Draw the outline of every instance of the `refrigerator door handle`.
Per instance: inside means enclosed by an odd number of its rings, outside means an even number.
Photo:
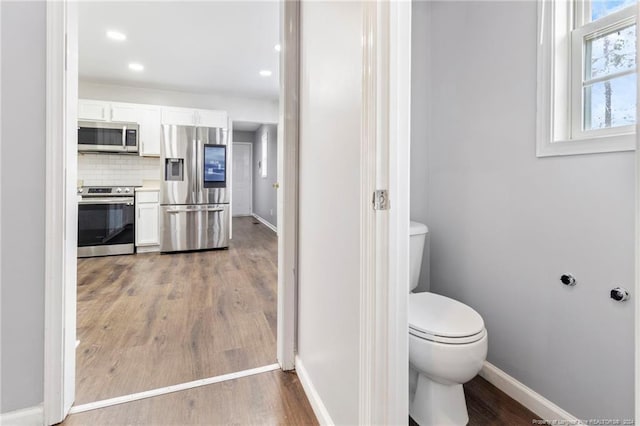
[[[192,141],[193,147],[192,159],[191,163],[192,175],[195,180],[193,183],[193,199],[195,203],[199,202],[199,176],[197,170],[198,150],[197,139],[194,138]],[[194,129],[194,133],[197,131]]]
[[[198,207],[194,208],[175,208],[168,210],[167,209],[167,213],[173,214],[182,213],[186,213],[209,212],[223,212],[224,208],[199,207]]]

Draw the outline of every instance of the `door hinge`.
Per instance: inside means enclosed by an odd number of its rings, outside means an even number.
[[[375,190],[373,194],[373,202],[372,200],[374,210],[389,210],[389,205],[388,190]]]

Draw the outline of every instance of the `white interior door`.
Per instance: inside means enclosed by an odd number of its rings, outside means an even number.
[[[246,216],[252,214],[252,143],[237,143],[233,143],[232,186],[232,191],[233,195],[232,202],[232,210],[234,216]]]

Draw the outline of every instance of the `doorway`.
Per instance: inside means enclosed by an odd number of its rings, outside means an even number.
[[[276,363],[284,368],[292,368],[293,362],[293,352],[287,348],[293,348],[293,333],[288,330],[293,330],[293,325],[289,326],[285,322],[294,320],[294,312],[288,312],[294,309],[293,298],[288,295],[288,290],[292,290],[293,280],[289,277],[278,277],[278,265],[285,262],[291,263],[292,261],[282,257],[291,252],[287,242],[292,239],[279,241],[276,235],[266,227],[259,223],[255,224],[251,221],[249,228],[259,229],[257,239],[254,234],[248,241],[242,242],[243,226],[242,222],[236,227],[233,239],[238,241],[238,249],[255,243],[262,244],[258,241],[260,236],[268,235],[271,241],[267,243],[263,242],[262,246],[269,252],[271,257],[263,263],[269,265],[269,270],[254,270],[255,274],[248,279],[249,286],[244,290],[237,286],[237,276],[233,278],[221,278],[220,281],[224,283],[233,283],[231,291],[224,295],[220,295],[220,299],[215,304],[213,299],[207,297],[201,298],[197,296],[197,291],[191,295],[211,305],[219,308],[222,299],[227,299],[232,307],[250,316],[256,313],[261,302],[258,297],[247,296],[251,291],[268,301],[271,307],[268,311],[263,310],[262,315],[263,319],[254,319],[237,320],[238,323],[245,322],[246,330],[252,330],[248,333],[242,334],[240,324],[235,323],[226,330],[226,334],[232,342],[235,338],[235,342],[229,345],[221,352],[226,352],[226,358],[227,371],[231,372],[241,367],[242,361],[249,361],[246,365],[250,364],[251,355],[236,355],[239,347],[238,341],[244,340],[253,344],[265,341],[264,335],[271,335],[270,348],[269,349],[271,364]],[[45,401],[48,422],[53,423],[61,420],[68,409],[68,405],[73,400],[74,394],[73,385],[70,384],[70,380],[73,376],[69,367],[74,365],[71,361],[72,352],[66,344],[64,355],[50,358],[53,367],[49,370],[53,371],[52,377],[56,376],[54,380],[50,380],[48,386],[49,391],[46,392]],[[135,297],[136,291],[140,291],[139,295],[143,294],[143,289],[135,286],[135,282],[141,283],[141,281],[129,280],[129,288],[123,288],[126,286],[124,277],[127,272],[127,260],[123,259],[110,260],[116,257],[106,258],[96,259],[98,266],[79,263],[79,272],[83,272],[83,268],[87,268],[89,276],[100,279],[100,273],[104,274],[105,270],[98,265],[110,263],[110,272],[106,272],[106,280],[112,284],[118,282],[124,293],[118,292],[111,296],[115,299],[126,294],[130,297]],[[128,348],[135,348],[133,352],[137,351],[146,355],[150,355],[151,351],[146,351],[136,344],[142,341],[137,339],[141,337],[148,343],[153,342],[160,343],[167,342],[166,337],[180,325],[175,320],[172,324],[169,320],[170,315],[163,313],[159,310],[151,308],[147,310],[145,315],[132,319],[132,322],[139,322],[148,323],[158,319],[165,322],[165,329],[160,333],[146,332],[147,336],[131,333],[120,335],[120,344],[128,341],[133,344]],[[215,269],[216,267],[222,270],[222,275],[227,272],[234,273],[230,267],[226,271],[224,265],[207,257],[207,254],[217,254],[222,252],[201,252],[196,253],[186,253],[178,259],[173,259],[168,262],[168,269],[159,273],[159,276],[170,277],[170,271],[175,271],[176,267],[184,272],[194,265],[210,264]],[[78,5],[65,3],[57,5],[58,16],[53,14],[50,19],[54,24],[50,27],[59,31],[66,32],[69,40],[69,44],[73,53],[75,30],[74,31],[75,9]],[[69,324],[68,320],[72,313],[75,314],[75,304],[73,300],[66,300],[62,307],[64,313],[60,316],[52,315],[55,324],[54,331],[47,334],[47,346],[53,346],[56,339],[59,347],[62,335],[68,343],[70,333],[64,333],[65,326]],[[114,361],[108,372],[114,374],[120,369],[123,374],[131,379],[132,383],[137,381],[140,386],[140,381],[134,378],[132,374],[145,369],[152,375],[160,375],[165,374],[168,378],[167,370],[158,365],[154,366],[152,362],[144,363],[144,366],[121,368],[123,362],[121,357],[120,361]],[[145,92],[150,98],[134,102],[125,96],[121,96],[123,92],[118,89],[109,90],[109,97],[104,97],[101,101],[112,103],[127,103],[139,105],[152,105],[149,100],[153,97],[149,88],[141,88],[138,94]],[[211,337],[202,325],[213,319],[205,316],[217,314],[224,316],[225,312],[210,310],[208,314],[199,315],[190,312],[185,316],[195,318],[197,323],[201,326],[192,326],[189,333],[193,338],[199,329],[202,333],[204,340]],[[284,224],[294,225],[292,231],[295,232],[295,217],[292,213],[294,204],[288,201],[295,201],[295,194],[291,193],[286,197],[288,202],[279,202],[278,204],[283,206],[279,216]],[[177,300],[186,295],[185,291],[179,288],[182,284],[174,279],[174,289],[161,295],[157,294],[153,300],[144,302],[144,306],[152,306],[155,300]],[[242,268],[238,268],[238,259],[245,257],[256,263],[256,259],[260,257],[253,254],[249,256],[234,255],[232,249],[227,252],[226,256],[233,259],[230,264],[236,269],[235,274],[246,275],[240,278],[251,276],[253,272],[242,271]],[[284,175],[289,177],[280,181],[278,186],[286,187],[286,179],[295,178],[295,174],[285,173],[287,168],[295,170],[295,162],[283,162],[274,177]],[[156,267],[161,266],[157,262],[170,255],[161,255],[157,254],[146,254],[144,259],[148,267],[155,272],[160,271]],[[69,78],[64,93],[69,105],[73,105],[75,94],[73,88],[73,72],[69,72],[64,78]],[[73,135],[74,122],[77,116],[67,110],[59,115],[61,122],[66,122],[69,135]],[[278,143],[278,151],[282,150],[285,145],[297,143],[296,135],[292,134],[281,134],[276,139]],[[202,349],[202,354],[206,359],[210,359],[211,351],[193,342],[198,338],[189,340],[186,336],[181,345],[190,347],[191,350]],[[83,88],[81,81],[80,90],[80,100],[86,93],[95,94],[97,86],[104,83],[87,82]],[[95,344],[83,349],[79,352],[90,358],[97,353],[101,344]],[[67,392],[60,398],[64,399],[64,403],[59,405],[57,398],[52,398],[53,390],[57,389],[58,395],[62,386],[66,386]],[[76,199],[70,195],[69,186],[65,187],[57,187],[56,191],[65,199]],[[108,291],[94,282],[98,288],[94,288],[87,293],[92,296],[105,295]],[[66,273],[67,289],[75,287],[75,281],[69,268]],[[293,50],[290,58],[285,57],[275,60],[277,64],[291,60],[297,61],[297,52]],[[74,168],[70,167],[67,171],[67,179],[71,182],[77,182],[77,177],[74,172]],[[190,374],[199,371],[206,375],[206,368],[197,367],[198,361],[189,368]],[[203,111],[211,106],[200,104],[191,109],[197,109],[200,117],[204,116]],[[196,273],[198,279],[203,280],[209,279],[216,275],[216,271],[211,275],[206,275],[201,272]],[[114,357],[123,356],[127,350],[121,348],[110,355]],[[107,321],[102,327],[103,332],[107,332],[115,323]],[[64,155],[70,155],[76,148],[72,146],[65,146]],[[67,263],[76,256],[69,256],[69,250],[62,256]],[[124,308],[121,304],[119,308],[112,307],[111,313],[116,314]],[[286,36],[282,43],[283,56],[286,56]],[[278,88],[277,92],[283,92],[291,96],[291,91],[283,88]],[[285,247],[284,254],[278,254],[278,245]],[[278,10],[280,6],[276,3],[276,15],[278,19],[282,11]],[[144,268],[144,263],[138,266],[134,265],[129,270],[134,271],[140,267]],[[280,37],[277,26],[275,31],[276,37],[275,42],[279,41]],[[209,292],[209,295],[213,291],[211,287],[204,290],[201,285],[200,291]],[[231,117],[233,108],[237,108],[237,103],[228,110]],[[215,363],[218,368],[226,363],[221,361]],[[145,281],[152,281],[151,275],[147,274]],[[159,358],[168,352],[162,351],[157,354]],[[267,281],[272,291],[265,291]],[[276,333],[277,328],[283,329],[285,333]],[[223,339],[216,339],[212,342],[220,344]],[[298,18],[293,15],[287,18],[294,21]],[[276,291],[277,287],[289,289],[284,291]],[[122,86],[130,93],[132,88],[127,86]],[[276,103],[276,122],[278,119],[278,107]],[[80,277],[78,281],[78,288],[84,278]],[[79,349],[83,344],[83,339],[79,339]],[[278,73],[274,73],[275,81],[278,82]],[[97,398],[109,397],[105,393]],[[297,78],[297,75],[290,74],[290,78]],[[205,379],[196,375],[191,378]],[[210,374],[219,374],[211,369]],[[175,108],[190,108],[185,106],[179,106]],[[274,52],[274,46],[270,46],[270,50]],[[167,381],[166,386],[174,384]],[[249,335],[254,331],[258,333],[254,335]],[[192,99],[201,100],[201,98],[193,97]],[[264,327],[257,327],[260,322]],[[275,50],[276,57],[280,52]],[[90,285],[87,281],[83,281],[86,285]],[[129,370],[128,374],[121,370]],[[283,197],[279,192],[278,198]],[[47,300],[48,305],[53,301]],[[55,5],[50,6],[56,10]],[[263,360],[257,363],[263,364]],[[276,349],[276,338],[277,340],[277,352]],[[79,322],[80,327],[84,326]],[[279,87],[277,82],[275,87]],[[178,266],[181,262],[183,266]],[[71,293],[67,291],[67,296]],[[81,314],[80,309],[77,314]],[[84,302],[84,299],[78,301]],[[282,12],[285,17],[286,13]],[[248,297],[242,298],[243,295]]]
[[[262,223],[241,217],[229,207],[235,177],[244,178],[243,150],[234,151],[234,121],[261,116],[277,120],[279,39],[277,3],[233,4],[214,2],[192,4],[79,3],[79,127],[83,137],[78,156],[78,188],[83,203],[97,202],[94,194],[108,194],[108,203],[120,194],[129,193],[130,217],[128,228],[137,229],[136,250],[121,256],[92,256],[78,260],[76,394],[74,411],[86,404],[270,365],[276,364],[277,235]],[[123,128],[127,129],[127,148],[137,147],[137,154],[122,154],[109,145],[107,152],[95,151],[90,137]],[[232,42],[222,36],[238,22],[252,21],[252,30]],[[99,234],[123,234],[113,219],[90,225]],[[261,179],[267,176],[266,155],[257,165]],[[80,216],[79,237],[92,217]],[[142,23],[133,17],[147,13],[155,19]],[[242,190],[237,193],[240,208],[246,208]],[[270,139],[261,125],[259,141]],[[205,50],[193,40],[209,40]],[[266,108],[260,116],[249,108]],[[261,190],[250,196],[261,202]],[[262,95],[273,102],[267,110]],[[218,54],[201,56],[206,49]],[[240,187],[253,184],[240,179]],[[195,196],[182,195],[191,188]],[[130,73],[120,72],[127,64]],[[247,67],[256,71],[242,74]],[[274,200],[277,193],[266,191]]]
[[[252,183],[253,175],[252,170],[253,144],[249,142],[233,142],[233,149],[234,154],[233,161],[233,210],[235,216],[250,216],[252,213],[253,187]]]

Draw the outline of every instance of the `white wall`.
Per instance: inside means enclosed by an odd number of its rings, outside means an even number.
[[[301,2],[301,74],[300,91],[299,270],[298,354],[304,365],[312,382],[335,424],[358,424],[359,277],[360,147],[362,52],[361,40],[362,20],[362,4],[358,2]]]
[[[82,185],[87,186],[109,186],[124,185],[141,186],[144,180],[161,180],[160,159],[151,157],[142,157],[135,155],[101,154],[81,154],[78,155],[78,180],[82,180]]]
[[[618,284],[632,290],[634,283],[634,153],[621,153],[545,158],[535,157],[536,83],[536,4],[532,1],[514,2],[431,2],[431,38],[431,111],[429,121],[428,155],[413,156],[412,168],[427,162],[428,174],[420,198],[428,197],[428,223],[431,233],[431,289],[469,304],[483,316],[489,333],[489,361],[579,418],[633,418],[634,372],[633,302],[618,303],[609,299],[609,290]],[[578,279],[577,287],[569,288],[559,283],[560,274],[571,271]],[[414,187],[425,182],[413,182]]]
[[[264,219],[275,227],[277,226],[277,191],[272,185],[278,181],[277,172],[277,130],[276,125],[262,125],[255,133],[253,144],[253,213]],[[261,141],[263,133],[267,133],[267,177],[262,177],[257,163],[262,160],[262,145]]]
[[[1,390],[0,412],[4,413],[40,404],[43,400],[44,321],[45,167],[45,65],[46,55],[45,22],[45,2],[0,2],[1,18],[1,106],[2,112],[1,147],[1,191],[0,196],[2,237],[1,242],[1,298],[0,385]]]
[[[278,101],[205,93],[193,93],[111,85],[102,84],[84,80],[79,82],[79,98],[102,100],[183,107],[189,107],[207,109],[218,109],[227,111],[231,120],[236,121],[263,123],[278,123]]]

